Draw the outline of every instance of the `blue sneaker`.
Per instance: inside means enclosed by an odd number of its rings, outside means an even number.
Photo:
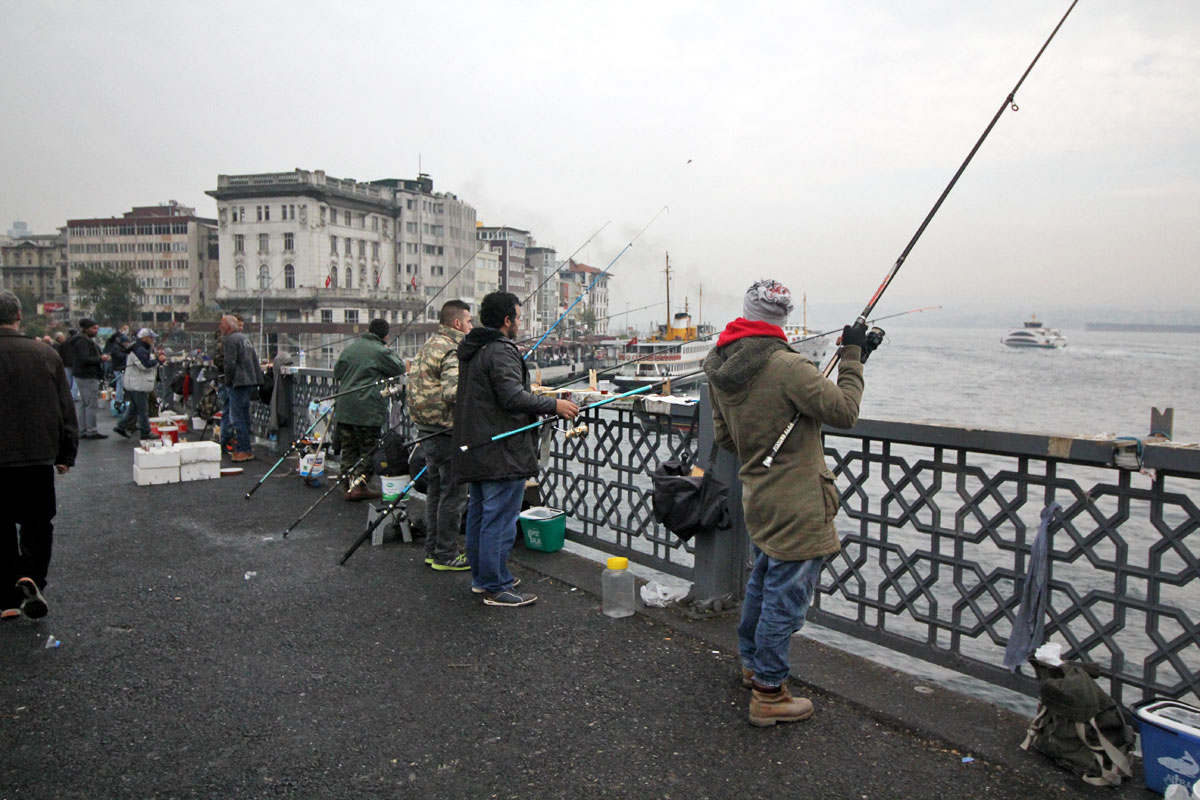
[[[515,607],[525,606],[536,602],[538,596],[531,594],[522,594],[510,590],[506,590],[486,596],[483,603],[494,606]]]

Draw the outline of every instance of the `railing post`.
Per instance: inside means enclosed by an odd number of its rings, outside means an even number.
[[[714,436],[712,414],[707,381],[699,384],[699,439],[697,447],[697,464],[706,469],[714,469],[716,477],[729,487],[728,499],[732,528],[698,536],[693,540],[694,550],[693,587],[688,601],[699,611],[721,611],[734,608],[740,601],[743,590],[748,548],[748,540],[743,517],[741,498],[741,486],[737,475],[740,463],[734,454],[718,448],[715,465],[708,462]]]

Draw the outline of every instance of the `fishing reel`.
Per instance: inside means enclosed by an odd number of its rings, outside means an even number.
[[[583,424],[569,429],[561,428],[557,428],[558,432],[564,434],[564,440],[568,440],[576,438],[586,440],[588,433],[588,426]]]
[[[404,388],[403,382],[398,381],[398,382],[387,385],[382,389],[380,391],[380,395],[385,398],[401,393]]]
[[[885,336],[885,331],[877,326],[875,326],[868,331],[866,339],[866,345],[862,348],[860,359],[861,363],[865,363],[871,353],[883,343]]]

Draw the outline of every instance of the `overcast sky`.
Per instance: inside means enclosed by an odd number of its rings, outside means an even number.
[[[452,192],[475,207],[482,223],[526,228],[563,258],[608,220],[612,222],[579,257],[603,268],[662,207],[670,206],[613,267],[612,310],[659,299],[665,250],[678,270],[671,300],[703,290],[705,318],[736,315],[745,286],[757,276],[773,277],[808,296],[811,309],[866,303],[1069,4],[1044,0],[793,2],[289,3],[77,2],[11,2],[0,6],[0,87],[8,103],[0,140],[4,161],[0,232],[18,218],[43,233],[73,218],[118,215],[130,207],[175,199],[213,217],[216,175],[312,168],[358,180],[431,174],[436,190]],[[1200,3],[1195,0],[1081,0],[1016,96],[1020,111],[1003,115],[880,303],[880,314],[933,303],[953,309],[1129,304],[1173,310],[1195,308],[1200,292]]]

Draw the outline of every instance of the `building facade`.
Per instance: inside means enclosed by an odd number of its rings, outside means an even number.
[[[536,244],[530,232],[507,226],[479,226],[476,232],[480,245],[494,252],[499,260],[499,291],[515,294],[523,303],[521,331],[527,334],[537,326],[536,298],[530,298],[529,294],[537,284],[527,272],[527,248]]]
[[[593,320],[586,331],[590,335],[606,335],[608,331],[609,302],[608,277],[599,269],[570,259],[559,271],[560,281],[559,289],[561,306],[566,309],[579,298],[582,293],[588,292],[571,311],[572,323],[582,326],[585,320]]]
[[[217,201],[218,248],[220,255],[218,301],[225,310],[237,310],[264,324],[281,323],[328,326],[365,326],[372,318],[381,317],[393,322],[435,321],[441,300],[459,297],[475,305],[475,211],[451,193],[435,193],[427,175],[414,180],[387,179],[365,183],[328,177],[322,170],[218,176],[218,189],[206,192]]]
[[[183,321],[212,301],[212,272],[215,267],[209,260],[209,239],[217,221],[196,216],[195,210],[172,201],[164,205],[136,207],[119,217],[68,220],[66,231],[71,314],[76,317],[90,312],[86,300],[76,293],[76,284],[81,271],[87,269],[129,270],[133,273],[142,292],[139,318],[130,322],[157,323]]]
[[[39,304],[44,304],[46,313],[66,312],[69,293],[69,276],[67,254],[67,240],[65,231],[53,234],[37,235],[26,234],[15,237],[6,237],[0,244],[0,286],[11,291],[24,291],[34,296]],[[25,313],[34,313],[27,308]]]
[[[559,266],[556,259],[556,252],[553,248],[532,246],[526,248],[526,265],[527,275],[532,284],[529,289],[530,303],[532,307],[527,313],[532,319],[533,333],[539,334],[547,331],[561,313],[557,301],[559,294],[558,284],[561,279],[558,274]]]

